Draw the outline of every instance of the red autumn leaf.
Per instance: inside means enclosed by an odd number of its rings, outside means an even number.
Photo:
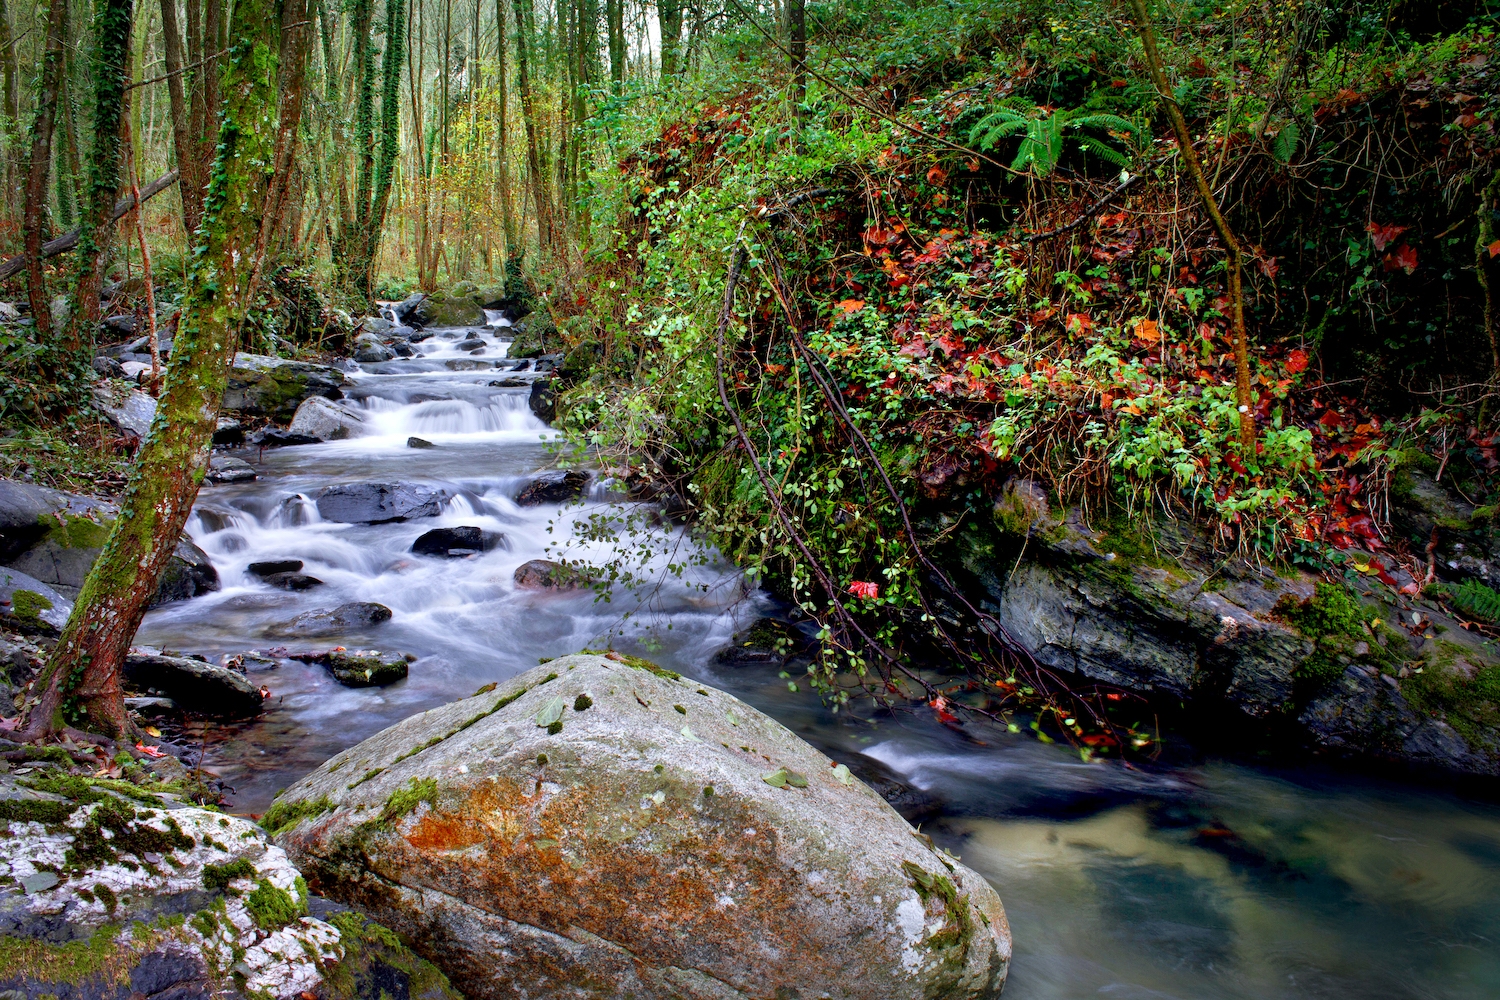
[[[1340,427],[1343,423],[1343,417],[1333,409],[1329,409],[1320,417],[1318,422],[1324,426],[1330,428],[1335,428]]]
[[[1486,249],[1492,258],[1500,255],[1500,239],[1488,245]]]
[[[1393,242],[1410,227],[1391,224],[1382,224],[1373,221],[1366,226],[1367,231],[1371,236],[1377,251],[1384,251],[1387,245]]]
[[[1275,257],[1262,257],[1257,260],[1257,267],[1265,277],[1274,279],[1279,270],[1279,266]]]
[[[931,342],[930,347],[942,350],[951,357],[956,357],[965,353],[966,349],[962,341],[954,338],[948,334],[944,334]]]
[[[1418,253],[1406,243],[1402,243],[1391,253],[1384,258],[1384,269],[1389,272],[1400,269],[1410,276],[1418,265]]]
[[[1233,452],[1225,454],[1224,459],[1226,464],[1237,473],[1241,475],[1247,475],[1248,471],[1241,461]]]
[[[144,743],[138,742],[135,748],[147,756],[153,758],[161,758],[168,755],[154,746],[145,745]]]
[[[927,171],[926,178],[929,183],[935,186],[942,186],[946,181],[948,176],[945,170],[941,166],[935,165]]]
[[[1087,334],[1093,330],[1093,322],[1091,316],[1086,313],[1072,313],[1067,316],[1065,325],[1068,332],[1072,334]]]
[[[1306,352],[1300,349],[1293,349],[1288,355],[1285,363],[1285,367],[1288,372],[1294,374],[1301,373],[1307,369],[1309,362]]]
[[[903,273],[897,272],[892,277],[890,281],[890,285],[892,289],[898,289],[910,283],[911,277]]]
[[[836,308],[845,314],[851,314],[864,308],[865,302],[861,300],[846,299],[837,303]]]
[[[935,714],[940,722],[947,724],[956,723],[959,721],[955,715],[947,710],[948,703],[946,699],[941,696],[937,696],[928,703],[934,710]]]
[[[866,599],[874,599],[878,598],[879,592],[879,588],[878,584],[871,582],[863,582],[857,581],[850,584],[848,590],[854,596]]]
[[[919,359],[927,357],[929,354],[927,343],[918,336],[902,347],[899,354]]]

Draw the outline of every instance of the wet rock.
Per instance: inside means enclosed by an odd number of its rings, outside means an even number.
[[[409,550],[412,554],[446,557],[460,557],[492,549],[502,542],[504,536],[487,533],[475,525],[432,529],[418,537]]]
[[[315,498],[319,513],[325,520],[346,523],[378,523],[439,515],[456,492],[449,489],[409,483],[357,483],[325,487]]]
[[[231,370],[222,408],[227,412],[259,417],[267,417],[280,422],[290,421],[303,401],[312,396],[340,399],[345,378],[342,372],[332,367],[265,356],[237,353]]]
[[[218,575],[206,553],[184,535],[179,541],[159,581],[157,592],[150,605],[154,607],[167,603],[191,598],[220,590],[220,581]]]
[[[13,480],[0,479],[0,561],[8,561],[36,544],[50,533],[76,518],[98,521],[112,515],[113,507],[98,500]]]
[[[231,447],[240,445],[244,442],[245,436],[243,428],[239,421],[229,418],[222,417],[218,419],[212,439],[213,445]]]
[[[408,663],[410,658],[397,654],[387,654],[375,649],[359,650],[333,650],[325,652],[289,653],[288,658],[325,666],[336,682],[348,687],[383,687],[404,679],[408,676]]]
[[[792,624],[776,619],[763,617],[735,634],[729,644],[715,654],[715,662],[723,665],[740,667],[772,665],[781,666],[792,656],[809,651],[814,644]]]
[[[127,710],[137,713],[144,717],[151,718],[175,715],[180,711],[180,707],[171,698],[150,696],[125,697],[124,702]]]
[[[417,292],[394,304],[390,307],[393,314],[399,322],[409,325],[409,321],[413,318],[413,314],[422,301],[427,297],[425,293]]]
[[[521,489],[515,498],[517,505],[524,506],[558,503],[565,503],[579,497],[589,482],[588,474],[574,470],[553,470],[539,475]]]
[[[407,341],[403,340],[395,340],[389,346],[390,350],[399,358],[409,358],[414,357],[416,353]]]
[[[0,624],[24,634],[54,635],[60,632],[72,611],[73,602],[49,585],[15,569],[0,567]]]
[[[381,344],[358,348],[353,355],[353,361],[360,363],[380,363],[393,360],[396,356],[394,351]]]
[[[0,775],[0,796],[9,804],[30,797],[27,803],[0,813],[0,869],[15,874],[0,886],[0,934],[4,935],[6,961],[0,965],[0,995],[75,1000],[207,1000],[212,997],[294,998],[323,988],[326,964],[341,959],[340,931],[332,924],[307,916],[307,891],[282,850],[267,842],[266,834],[246,820],[139,793],[144,803],[80,781],[71,798],[34,792],[13,777]]]
[[[301,403],[287,429],[288,433],[310,437],[323,441],[341,440],[361,436],[367,433],[368,429],[362,416],[354,411],[322,397],[311,397]]]
[[[1012,948],[1001,900],[980,876],[929,847],[881,797],[777,723],[737,699],[632,658],[580,654],[555,660],[482,695],[416,715],[339,755],[289,789],[271,809],[289,818],[277,837],[316,889],[335,899],[357,900],[442,967],[470,1000],[565,994],[641,997],[837,997],[900,1000],[994,997],[1003,985]],[[296,819],[298,810],[321,810],[314,819]]]
[[[252,445],[263,448],[290,446],[298,446],[322,443],[322,439],[306,434],[295,433],[279,428],[266,428],[252,436],[250,441]]]
[[[517,568],[514,574],[514,580],[517,587],[523,590],[574,590],[592,583],[592,578],[576,569],[551,560],[537,559],[528,561]]]
[[[427,449],[436,448],[435,444],[419,437],[413,436],[408,438],[406,443],[409,448],[420,449]]]
[[[551,380],[546,378],[533,381],[528,399],[528,405],[532,412],[538,419],[550,424],[555,418],[556,395]]]
[[[563,360],[563,355],[559,353],[555,353],[538,356],[533,359],[532,370],[545,373],[556,371]]]
[[[313,576],[296,572],[282,572],[264,575],[262,579],[266,584],[283,590],[299,592],[309,590],[315,587],[323,585],[323,581]]]
[[[497,380],[493,380],[488,383],[488,387],[507,388],[524,388],[533,383],[529,380],[517,377],[506,377],[508,378]]]
[[[104,383],[95,385],[92,397],[96,406],[121,433],[141,438],[148,432],[156,411],[156,399],[145,393],[120,386],[119,383]]]
[[[340,635],[369,628],[391,619],[392,611],[383,605],[367,602],[350,602],[331,609],[323,609],[306,612],[297,616],[287,623],[269,630],[269,634],[293,637],[316,637]]]
[[[76,595],[105,542],[112,526],[115,508],[97,501],[18,483],[0,482],[0,538],[9,554],[5,560],[8,566],[51,586],[70,599]],[[152,607],[219,589],[219,580],[207,556],[183,535],[165,569]]]
[[[291,573],[296,573],[302,570],[305,562],[295,559],[286,559],[282,560],[276,560],[253,562],[247,566],[247,573],[263,578],[278,574]]]
[[[124,676],[137,690],[158,692],[170,698],[186,711],[197,714],[231,718],[249,718],[259,714],[262,707],[261,691],[241,673],[220,665],[190,658],[165,655],[141,649],[132,649],[125,659]]]
[[[471,351],[477,348],[483,348],[487,346],[486,342],[478,338],[472,338],[461,341],[454,347],[459,350]]]
[[[119,361],[113,358],[105,356],[96,356],[92,363],[93,370],[102,378],[115,379],[123,379],[127,377],[124,369]]]
[[[416,305],[409,315],[411,320],[425,327],[470,327],[485,325],[485,316],[482,308],[472,295],[456,290],[429,295]]]
[[[100,322],[100,333],[113,339],[119,337],[133,337],[136,331],[137,323],[135,316],[127,314],[108,316]]]
[[[252,466],[242,459],[233,456],[213,455],[210,460],[210,468],[206,478],[211,482],[223,484],[252,481],[259,477]]]
[[[396,328],[396,324],[382,316],[365,316],[358,321],[362,332],[361,336],[356,338],[357,345],[367,335],[374,336],[379,343],[379,338],[389,336]]]
[[[879,795],[909,823],[920,823],[940,815],[944,807],[943,800],[912,785],[881,762],[862,754],[856,754],[847,762],[851,772]]]
[[[559,350],[562,345],[561,339],[550,317],[543,311],[534,313],[512,326],[513,340],[507,354],[514,358],[536,358]],[[558,361],[562,357],[558,354]]]

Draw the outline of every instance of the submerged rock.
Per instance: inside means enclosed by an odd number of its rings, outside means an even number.
[[[439,965],[470,1000],[534,996],[633,996],[638,998],[839,997],[854,1000],[940,1000],[999,996],[1012,947],[1001,900],[981,877],[931,847],[881,797],[774,721],[735,698],[634,658],[581,654],[554,660],[484,694],[414,716],[333,758],[278,798],[266,820],[316,890],[363,907]]]
[[[355,650],[336,649],[323,652],[290,653],[287,658],[323,665],[338,683],[348,687],[385,686],[407,678],[409,658],[398,654],[387,654],[375,649]]]
[[[315,498],[319,513],[325,520],[348,523],[378,523],[439,515],[456,492],[445,488],[409,483],[356,483],[325,487]]]
[[[569,590],[578,589],[592,582],[592,578],[572,567],[551,560],[537,559],[524,563],[516,569],[513,577],[517,588],[524,590]]]
[[[305,591],[323,585],[323,581],[313,576],[296,572],[281,572],[264,575],[262,579],[267,584],[287,591]]]
[[[544,378],[533,381],[528,399],[528,405],[534,416],[546,423],[551,423],[556,417],[556,395],[551,379]]]
[[[278,574],[293,573],[299,572],[304,567],[303,560],[293,559],[252,562],[246,568],[250,574],[263,578]]]
[[[124,673],[127,680],[140,691],[155,690],[170,698],[186,711],[197,714],[234,718],[254,717],[262,710],[262,698],[259,688],[242,673],[221,665],[191,658],[165,655],[143,649],[132,649],[125,658]]]
[[[515,498],[517,505],[524,506],[568,502],[580,496],[590,480],[588,474],[574,470],[553,470],[539,475],[522,488]]]
[[[316,637],[340,635],[364,629],[391,620],[392,611],[383,605],[370,602],[350,602],[331,609],[322,609],[306,612],[297,616],[287,623],[270,629],[269,634],[293,637]]]
[[[429,449],[437,447],[434,443],[420,437],[412,436],[407,439],[407,447],[415,449]]]
[[[341,440],[364,435],[368,430],[361,415],[328,399],[314,396],[302,402],[287,429],[289,433],[315,438],[322,441]]]

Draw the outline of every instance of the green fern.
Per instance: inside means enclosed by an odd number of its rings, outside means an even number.
[[[1467,580],[1457,586],[1450,586],[1446,588],[1454,607],[1470,618],[1488,623],[1500,623],[1500,594],[1488,586],[1473,580]]]
[[[1126,119],[1113,114],[1088,112],[1083,109],[1062,109],[1048,113],[1036,108],[1011,105],[996,108],[979,121],[970,132],[970,141],[977,143],[981,150],[988,151],[1004,140],[1020,136],[1022,140],[1010,167],[1014,170],[1031,172],[1036,177],[1046,177],[1057,167],[1065,148],[1065,131],[1078,132],[1079,148],[1123,168],[1129,163],[1130,155],[1091,132],[1103,132],[1117,139],[1121,134],[1137,139],[1142,135],[1139,127]]]
[[[1296,122],[1289,122],[1280,129],[1275,137],[1272,147],[1272,156],[1283,165],[1289,164],[1297,149],[1300,138],[1300,129]]]

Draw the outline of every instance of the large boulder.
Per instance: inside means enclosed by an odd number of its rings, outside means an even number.
[[[4,564],[53,587],[71,599],[77,593],[107,539],[116,511],[110,505],[26,484],[4,483],[0,491],[0,537],[8,554]],[[163,574],[151,606],[192,597],[219,589],[219,578],[206,554],[183,534]]]
[[[250,822],[140,790],[116,791],[121,782],[93,782],[76,776],[59,783],[0,774],[0,910],[0,996],[76,1000],[251,1000],[289,1000],[316,995],[327,1000],[353,1000],[384,995],[413,1000],[458,1000],[441,973],[403,947],[390,932],[358,914],[310,895],[300,874],[261,829]]]
[[[332,399],[341,398],[345,375],[336,368],[260,355],[242,353],[236,354],[223,401],[223,411],[249,416],[267,417],[280,422],[292,420],[301,402],[314,395]]]
[[[29,634],[54,634],[61,631],[72,611],[73,603],[49,585],[15,569],[0,566],[0,609],[5,616],[0,621],[7,628]]]
[[[551,423],[556,417],[556,392],[552,384],[552,379],[542,378],[532,382],[528,399],[528,405],[534,416],[546,423]]]
[[[259,688],[242,673],[221,665],[193,658],[167,655],[143,648],[130,650],[125,660],[124,671],[127,680],[141,691],[155,691],[174,700],[179,706],[192,713],[231,718],[248,718],[260,714],[263,699]]]
[[[415,540],[409,551],[413,554],[457,558],[489,550],[506,544],[504,535],[485,531],[477,526],[458,526],[433,529],[424,533]]]
[[[373,602],[350,602],[331,609],[319,609],[299,614],[288,622],[268,629],[268,634],[287,637],[306,638],[337,636],[360,632],[391,619],[394,615],[389,608]]]
[[[425,298],[414,307],[407,315],[409,319],[425,327],[472,327],[483,326],[486,322],[484,311],[472,293],[456,288],[450,291],[436,293]]]
[[[156,399],[120,381],[109,381],[97,384],[92,391],[92,397],[97,408],[103,413],[113,426],[123,434],[137,438],[144,438],[148,432],[156,410]]]
[[[447,488],[409,483],[354,483],[327,487],[319,492],[316,502],[320,515],[327,521],[350,523],[378,523],[439,515],[448,501],[457,493]]]
[[[524,563],[515,570],[513,577],[517,588],[523,590],[541,591],[546,590],[574,590],[593,583],[593,578],[577,568],[550,560],[534,559]]]
[[[338,440],[362,436],[368,432],[363,416],[354,411],[322,397],[313,396],[305,400],[299,405],[287,431],[292,434],[316,438],[323,441]]]
[[[875,792],[773,720],[737,699],[635,658],[580,653],[552,661],[478,696],[416,715],[338,755],[281,795],[265,818],[315,890],[363,908],[440,967],[470,1000],[536,996],[629,996],[637,998],[824,997],[889,1000],[996,997],[1004,983],[1012,945],[1000,899],[984,880],[920,836]]]

